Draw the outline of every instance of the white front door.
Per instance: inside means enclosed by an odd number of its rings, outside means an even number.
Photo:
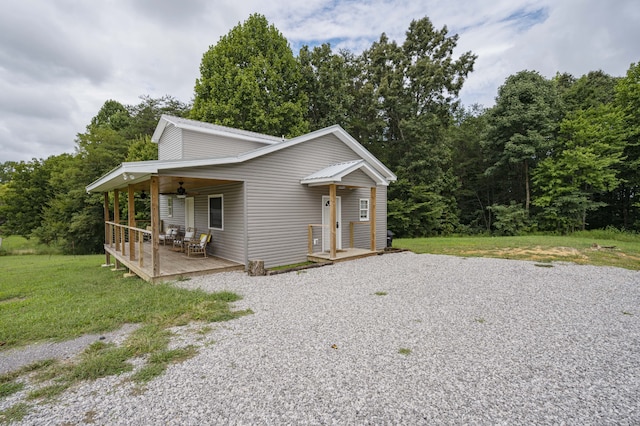
[[[193,197],[185,198],[185,230],[190,227],[195,227],[195,218],[194,199]]]
[[[322,196],[322,225],[323,223],[322,232],[322,251],[330,251],[330,226],[329,228],[331,214],[330,209],[330,196]],[[341,196],[336,196],[336,219],[337,223],[336,238],[336,249],[338,250],[342,249],[341,208]]]

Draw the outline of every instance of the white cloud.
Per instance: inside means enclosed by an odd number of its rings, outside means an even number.
[[[368,47],[384,32],[400,44],[411,20],[429,16],[437,29],[447,25],[450,34],[459,34],[457,55],[470,50],[479,55],[476,65],[462,92],[463,102],[468,105],[477,101],[490,107],[499,87],[507,76],[523,69],[535,69],[550,78],[557,71],[580,75],[599,68],[612,75],[623,75],[630,63],[640,61],[635,44],[640,37],[640,8],[635,0],[621,0],[611,3],[594,0],[518,0],[470,0],[453,2],[445,0],[337,0],[285,0],[277,2],[217,0],[115,0],[107,2],[79,2],[71,0],[9,0],[0,17],[0,161],[25,160],[73,151],[75,135],[82,131],[106,100],[113,99],[126,104],[136,104],[140,95],[158,97],[169,94],[185,102],[191,101],[202,55],[233,27],[253,13],[261,13],[286,36],[296,53],[300,45],[331,41],[333,49],[346,48],[357,53]]]

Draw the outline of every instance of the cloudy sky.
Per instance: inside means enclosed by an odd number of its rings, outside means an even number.
[[[314,45],[329,41],[334,49],[345,48],[359,54],[384,32],[400,44],[411,20],[428,16],[437,28],[447,26],[451,34],[459,34],[457,54],[470,51],[478,55],[474,71],[465,84],[461,97],[464,104],[480,103],[486,106],[493,105],[497,90],[506,77],[523,69],[536,70],[550,78],[558,71],[580,76],[598,68],[613,76],[624,75],[630,64],[640,61],[640,3],[635,0],[275,0],[4,0],[0,20],[0,162],[43,158],[74,150],[76,133],[81,133],[106,100],[113,99],[125,104],[138,104],[140,94],[155,97],[170,95],[184,102],[191,102],[202,54],[233,27],[253,13],[261,13],[285,35],[296,54],[302,44]]]

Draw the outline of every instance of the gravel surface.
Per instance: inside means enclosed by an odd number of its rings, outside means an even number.
[[[87,334],[71,340],[60,342],[48,342],[31,345],[25,348],[16,348],[0,352],[0,374],[16,370],[23,366],[39,361],[54,358],[65,360],[72,358],[96,341],[102,341],[105,343],[111,343],[120,344],[129,333],[139,327],[133,324],[127,324],[120,329],[116,331],[100,334]]]
[[[373,257],[300,272],[264,277],[249,277],[240,272],[209,275],[176,284],[208,291],[231,290],[245,297],[234,305],[236,309],[252,309],[254,314],[206,328],[198,324],[176,330],[175,346],[198,344],[200,353],[190,360],[171,366],[165,375],[151,382],[142,393],[124,375],[85,383],[66,392],[54,403],[35,403],[21,424],[153,425],[158,424],[515,424],[640,424],[640,272],[614,268],[556,264],[552,267],[538,267],[534,262],[412,254],[408,252]],[[24,391],[0,401],[0,411],[24,399]]]

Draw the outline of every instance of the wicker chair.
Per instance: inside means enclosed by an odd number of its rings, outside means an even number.
[[[210,232],[207,234],[201,234],[198,242],[186,243],[186,252],[187,256],[196,255],[203,255],[206,259],[207,255],[207,245],[211,238]]]

